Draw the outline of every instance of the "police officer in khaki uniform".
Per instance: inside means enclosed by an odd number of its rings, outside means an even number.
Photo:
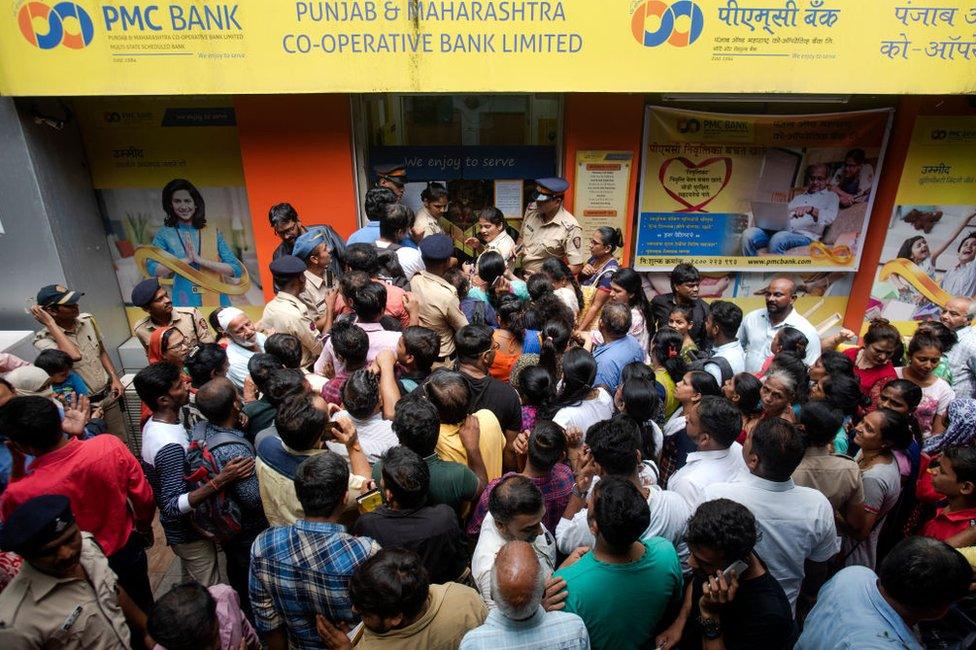
[[[295,240],[292,254],[305,263],[305,286],[299,297],[311,310],[317,320],[325,315],[329,297],[335,284],[335,280],[329,268],[332,256],[329,246],[329,240],[324,229],[313,226]]]
[[[157,278],[149,278],[137,284],[132,291],[131,298],[132,304],[145,310],[148,314],[133,326],[134,334],[147,350],[150,338],[155,329],[174,326],[184,335],[189,350],[202,343],[212,343],[216,340],[206,321],[194,307],[174,307],[166,289],[161,287]]]
[[[517,248],[522,267],[526,275],[540,271],[543,263],[547,257],[556,257],[564,260],[574,274],[578,274],[587,258],[583,248],[581,227],[575,217],[563,207],[563,198],[570,184],[563,178],[545,178],[536,180],[537,190],[534,202],[530,204],[525,214]]]
[[[290,334],[298,338],[302,345],[302,354],[301,367],[307,368],[318,358],[323,346],[316,323],[310,309],[298,297],[304,289],[306,264],[295,256],[286,255],[271,263],[270,268],[276,283],[282,288],[265,307],[261,323],[261,329]]]
[[[81,532],[76,523],[67,497],[60,495],[45,495],[26,501],[10,515],[0,535],[0,549],[23,556],[24,563],[19,573],[0,594],[0,648],[15,650],[22,648],[56,648],[86,650],[129,649],[130,631],[127,623],[144,635],[145,617],[121,586],[92,535]]]
[[[90,392],[89,397],[93,406],[102,405],[108,430],[124,440],[126,436],[126,427],[121,408],[120,401],[124,388],[106,351],[93,316],[87,313],[79,313],[78,301],[84,294],[59,285],[47,285],[37,293],[36,304],[30,311],[45,328],[35,334],[34,345],[38,350],[59,349],[69,355],[74,362],[74,370],[82,377]]]
[[[420,243],[420,249],[426,269],[414,275],[410,282],[413,297],[419,304],[419,325],[430,329],[437,333],[440,339],[440,348],[439,367],[445,366],[455,358],[455,345],[454,338],[456,331],[467,325],[467,319],[460,309],[456,288],[442,276],[451,267],[454,248],[453,241],[449,235],[441,233],[425,237]]]

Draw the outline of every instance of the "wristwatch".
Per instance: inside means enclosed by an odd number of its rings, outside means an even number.
[[[698,622],[701,628],[703,637],[707,640],[714,640],[722,636],[721,622],[719,618],[706,618],[700,615],[698,618]]]
[[[581,489],[578,484],[574,483],[572,490],[571,489],[572,494],[585,501],[587,497],[587,493],[585,489]]]

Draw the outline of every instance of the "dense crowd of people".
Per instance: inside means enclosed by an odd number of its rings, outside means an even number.
[[[155,276],[138,284],[130,297],[147,315],[134,327],[150,362],[133,379],[143,409],[141,436],[129,441],[119,421],[121,384],[91,316],[79,312],[81,293],[56,284],[42,288],[32,311],[41,325],[33,365],[5,355],[0,386],[0,483],[0,647],[7,648],[491,648],[921,648],[928,638],[974,633],[967,603],[976,560],[976,335],[973,299],[958,296],[907,338],[887,321],[872,320],[861,337],[847,329],[824,337],[796,310],[797,285],[783,276],[768,282],[764,307],[747,314],[730,301],[699,299],[699,272],[687,263],[673,268],[670,293],[648,298],[644,277],[619,263],[621,232],[599,227],[585,249],[579,225],[562,204],[566,181],[542,178],[520,233],[511,233],[497,208],[480,213],[473,259],[459,261],[455,243],[438,225],[448,193],[432,183],[418,215],[402,204],[403,171],[387,167],[364,200],[368,224],[344,241],[329,226],[305,226],[289,204],[274,205],[268,217],[281,242],[270,265],[277,293],[257,322],[233,305],[205,313],[177,306]],[[152,591],[146,549],[166,544],[179,562],[181,582]]]

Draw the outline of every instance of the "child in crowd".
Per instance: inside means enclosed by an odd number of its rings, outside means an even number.
[[[664,404],[664,412],[665,418],[670,418],[680,405],[675,396],[675,385],[682,380],[687,369],[687,365],[680,353],[684,336],[668,326],[658,331],[653,339],[650,352],[651,363],[659,390],[659,395]]]
[[[854,375],[854,365],[852,360],[842,353],[835,350],[824,350],[822,354],[810,368],[808,373],[811,381],[817,381],[829,374],[845,374]]]
[[[238,595],[230,586],[219,584],[207,588],[196,582],[187,582],[176,585],[158,599],[147,617],[148,634],[155,642],[154,650],[171,650],[177,648],[195,648],[199,650],[258,650],[261,646],[260,639],[242,611]]]
[[[800,359],[805,358],[808,342],[807,337],[799,330],[790,326],[783,326],[774,336],[770,346],[771,354],[765,361],[757,376],[761,379],[769,370],[774,358],[781,353],[785,352],[794,354]]]
[[[922,331],[915,334],[910,341],[908,349],[908,365],[896,369],[897,378],[910,380],[921,388],[923,397],[916,411],[916,415],[924,439],[941,433],[945,430],[944,416],[949,403],[955,396],[953,390],[945,380],[935,376],[934,371],[939,364],[944,350],[941,340],[930,332]]]
[[[59,349],[51,349],[40,352],[33,364],[44,371],[51,377],[51,388],[56,398],[63,404],[73,403],[80,396],[87,396],[89,391],[81,376],[73,370],[74,363],[69,355]]]
[[[671,310],[668,316],[668,326],[672,328],[682,335],[683,339],[680,353],[683,359],[687,362],[692,362],[695,353],[698,351],[698,346],[691,337],[690,332],[694,324],[692,320],[692,309],[675,305]]]
[[[522,424],[521,431],[531,430],[536,422],[538,409],[547,404],[549,400],[556,392],[556,382],[548,371],[540,366],[530,366],[519,373],[515,387],[518,391],[521,402]]]
[[[970,446],[950,447],[943,452],[937,463],[934,463],[930,471],[932,475],[932,485],[934,490],[948,499],[947,505],[937,511],[935,517],[927,522],[922,529],[922,534],[953,544],[952,538],[970,528],[976,518],[976,449]]]
[[[405,329],[397,344],[398,382],[400,387],[401,395],[405,395],[416,389],[431,373],[433,364],[438,360],[440,345],[439,337],[435,331],[419,326],[410,326]]]
[[[853,421],[859,410],[870,405],[870,399],[863,395],[860,391],[859,381],[852,375],[839,374],[828,375],[813,383],[810,394],[811,399],[824,401],[842,413],[843,419],[841,426],[836,433],[833,443],[833,452],[839,454],[849,454],[849,447],[850,433],[853,428]]]

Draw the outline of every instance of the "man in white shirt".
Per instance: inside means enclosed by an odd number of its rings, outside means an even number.
[[[220,326],[231,340],[226,349],[228,360],[228,369],[227,376],[239,390],[243,390],[245,379],[249,376],[248,363],[250,359],[255,353],[264,352],[265,335],[257,331],[251,319],[240,309],[233,307],[221,309],[217,317]]]
[[[531,543],[547,580],[554,571],[556,559],[556,545],[552,535],[541,522],[545,512],[545,505],[542,493],[532,480],[522,475],[511,474],[504,477],[494,486],[489,497],[488,512],[483,522],[471,562],[472,576],[483,599],[490,610],[495,607],[491,591],[492,572],[497,554],[507,542],[519,540]]]
[[[650,522],[640,539],[658,536],[668,539],[675,547],[683,566],[687,568],[688,548],[684,541],[686,525],[691,513],[684,499],[677,493],[661,489],[655,484],[646,485],[641,479],[640,433],[632,418],[619,415],[594,425],[587,433],[587,443],[602,476],[615,476],[632,482],[646,497],[650,510]],[[580,546],[594,547],[595,540],[587,519],[587,500],[589,492],[599,480],[599,476],[592,476],[583,471],[577,478],[569,503],[556,529],[556,544],[561,553],[568,554]]]
[[[976,329],[971,324],[974,309],[973,298],[961,296],[949,300],[942,311],[940,318],[941,322],[955,332],[957,337],[957,343],[948,351],[947,356],[952,378],[952,387],[958,397],[972,397],[976,388]]]
[[[728,366],[724,373],[722,366],[713,361],[705,363],[704,370],[713,376],[720,388],[729,377],[724,375],[730,370],[732,375],[745,371],[745,353],[742,345],[736,337],[743,319],[742,309],[730,302],[724,301],[715,301],[709,307],[705,322],[705,333],[712,344],[712,359],[719,358],[724,359]]]
[[[337,412],[333,417],[338,420],[347,416],[356,428],[360,445],[363,452],[371,465],[376,463],[391,449],[400,444],[397,436],[392,429],[392,422],[383,418],[383,403],[379,385],[379,376],[367,369],[361,369],[352,373],[346,381],[342,390],[342,399],[345,410]],[[330,449],[341,456],[348,458],[348,453],[344,444],[330,441],[327,444]]]
[[[747,228],[742,235],[742,243],[743,255],[756,257],[761,249],[767,249],[769,254],[778,255],[787,254],[790,249],[809,245],[815,241],[820,241],[826,228],[830,226],[837,217],[839,206],[839,196],[828,188],[828,167],[823,164],[812,164],[806,170],[806,191],[794,197],[788,204],[789,224],[787,230],[771,231],[756,227]]]
[[[821,347],[819,334],[812,324],[795,310],[794,304],[796,300],[796,283],[787,277],[776,277],[770,283],[765,296],[766,308],[755,310],[746,315],[738,332],[738,339],[745,350],[745,372],[756,373],[761,369],[766,358],[771,355],[771,343],[777,331],[787,325],[791,326],[801,331],[807,337],[807,346],[804,362],[811,367],[821,355]]]
[[[419,249],[402,246],[398,243],[408,236],[413,225],[414,215],[410,208],[399,203],[392,203],[385,206],[383,215],[380,221],[380,234],[374,245],[380,249],[393,249],[405,277],[409,281],[415,275],[426,268]]]
[[[802,437],[791,424],[779,418],[771,418],[761,422],[747,438],[743,451],[749,473],[740,475],[738,481],[712,484],[705,488],[702,501],[709,501],[720,498],[727,498],[746,506],[755,517],[761,536],[754,549],[784,590],[795,612],[796,602],[805,573],[805,562],[825,563],[841,549],[835,525],[833,509],[826,497],[817,490],[796,486],[790,477],[802,460],[805,449]]]
[[[723,397],[707,396],[701,399],[697,408],[688,410],[686,417],[686,434],[691,441],[697,445],[698,450],[688,454],[686,464],[671,476],[667,485],[668,490],[678,493],[684,498],[692,513],[702,501],[705,488],[711,484],[735,480],[740,473],[748,471],[742,453],[742,447],[736,440],[742,427],[741,415],[736,407]]]

